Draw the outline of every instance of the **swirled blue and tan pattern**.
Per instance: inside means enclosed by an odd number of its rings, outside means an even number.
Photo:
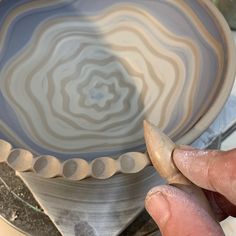
[[[142,125],[143,119],[147,119],[157,125],[175,140],[189,130],[206,111],[214,95],[209,94],[210,87],[214,92],[221,82],[223,67],[223,48],[220,44],[221,36],[211,34],[191,8],[190,4],[165,1],[147,1],[146,6],[144,1],[125,1],[118,4],[112,1],[105,1],[94,6],[92,1],[83,2],[77,1],[23,1],[7,11],[7,15],[2,20],[0,45],[1,67],[0,78],[1,104],[6,112],[0,116],[0,125],[3,136],[22,147],[28,148],[36,153],[55,154],[60,157],[73,157],[79,155],[90,157],[105,155],[113,155],[130,150],[140,150],[144,146]],[[152,6],[158,11],[158,6],[165,10],[168,4],[169,13],[175,14],[177,20],[184,16],[188,19],[182,29],[173,29],[173,22],[159,19]],[[16,33],[19,37],[19,43],[14,37]],[[199,90],[204,81],[206,87]],[[22,22],[16,23],[15,19],[22,19]],[[21,30],[26,36],[19,36]],[[49,10],[53,13],[48,15]],[[202,63],[206,59],[206,64]],[[207,97],[209,102],[205,102]]]

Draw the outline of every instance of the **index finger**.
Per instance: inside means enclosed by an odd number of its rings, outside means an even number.
[[[236,149],[228,151],[205,150],[189,149],[181,149],[179,148],[174,151],[173,155],[173,159],[178,169],[192,182],[200,187],[210,190],[218,192],[222,194],[231,202],[236,206]]]

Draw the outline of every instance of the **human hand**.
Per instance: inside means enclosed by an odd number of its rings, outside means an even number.
[[[223,231],[217,221],[221,221],[227,217],[232,216],[236,217],[236,149],[224,152],[224,151],[189,149],[176,149],[173,154],[173,160],[180,171],[190,180],[196,185],[204,189],[204,191],[215,214],[216,220],[211,217],[193,198],[186,193],[172,186],[159,186],[152,189],[148,194],[146,198],[145,205],[147,210],[154,220],[158,225],[163,236],[185,236],[189,235],[194,236],[204,235],[220,236],[224,235]]]

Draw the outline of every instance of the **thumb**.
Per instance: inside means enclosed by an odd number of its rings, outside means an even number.
[[[151,190],[148,194],[146,198],[145,205],[147,210],[151,216],[158,225],[163,236],[185,236],[189,235],[194,236],[204,235],[209,236],[223,236],[224,234],[221,228],[218,223],[213,220],[207,212],[203,209],[186,193],[172,186],[158,186]]]

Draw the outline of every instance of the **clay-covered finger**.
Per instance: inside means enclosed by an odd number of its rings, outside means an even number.
[[[158,186],[149,192],[146,198],[145,205],[147,210],[159,227],[163,236],[178,236],[189,235],[193,236],[206,235],[223,236],[224,234],[218,223],[196,202],[194,200],[191,196],[184,192],[174,187],[170,186]]]
[[[217,192],[222,194],[230,201],[236,206],[236,149],[228,151],[204,150],[199,150],[195,149],[189,150],[177,149],[174,151],[173,158],[175,163],[179,170],[190,180],[197,185],[203,188]]]

